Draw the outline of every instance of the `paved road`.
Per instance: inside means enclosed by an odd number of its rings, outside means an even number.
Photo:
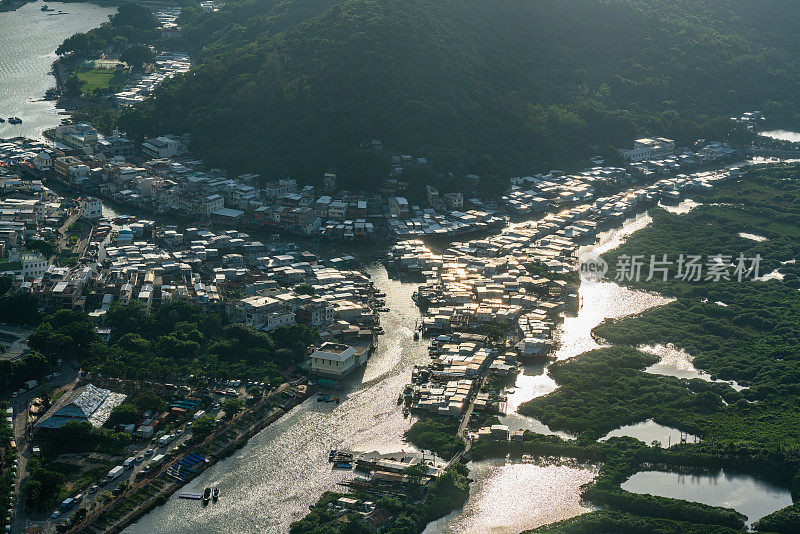
[[[17,474],[15,495],[18,497],[15,506],[15,516],[12,525],[12,532],[24,532],[27,518],[24,504],[20,500],[19,484],[27,474],[27,463],[31,453],[26,433],[28,410],[30,401],[41,394],[45,389],[55,389],[75,382],[78,376],[78,372],[65,365],[60,371],[62,375],[52,380],[40,385],[32,390],[24,392],[16,398],[5,399],[14,410],[14,419],[13,423],[14,439],[17,445],[19,454],[19,462]]]

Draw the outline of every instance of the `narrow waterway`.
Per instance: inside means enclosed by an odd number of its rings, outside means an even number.
[[[186,490],[201,490],[205,486],[218,486],[221,491],[220,504],[203,508],[198,503],[181,500],[175,495],[163,506],[156,509],[125,531],[130,534],[191,533],[196,534],[228,532],[287,532],[291,522],[302,518],[325,490],[337,490],[336,484],[353,476],[352,472],[332,470],[326,458],[329,448],[345,448],[366,452],[378,451],[385,453],[414,449],[402,441],[403,432],[411,425],[412,419],[404,419],[395,399],[410,376],[412,365],[429,361],[426,341],[413,341],[413,329],[420,314],[411,297],[417,286],[389,279],[384,268],[376,263],[366,269],[378,289],[386,293],[386,304],[391,311],[381,315],[381,323],[386,333],[380,337],[378,348],[362,372],[350,377],[348,389],[337,394],[343,398],[341,404],[319,403],[312,397],[250,440],[248,445],[229,458],[215,465],[191,483]]]
[[[565,318],[554,334],[557,345],[554,355],[557,360],[567,359],[602,346],[592,336],[591,331],[607,318],[617,318],[639,313],[653,307],[669,303],[670,299],[651,293],[629,289],[612,282],[583,280],[578,294],[580,299],[578,314]],[[570,436],[562,432],[552,432],[547,426],[532,418],[519,415],[516,411],[522,403],[553,392],[558,386],[547,372],[547,364],[527,365],[517,377],[514,390],[508,395],[506,416],[501,417],[502,422],[512,429],[526,429],[541,433]],[[644,212],[627,220],[619,227],[599,234],[595,244],[581,248],[579,252],[601,254],[620,246],[630,235],[646,227],[653,220]]]
[[[0,138],[23,136],[31,138],[41,138],[43,130],[59,125],[62,120],[52,101],[44,101],[45,92],[55,85],[55,79],[50,73],[52,63],[56,58],[55,50],[66,38],[76,33],[85,32],[106,22],[116,8],[84,3],[56,3],[52,5],[54,12],[41,12],[42,2],[31,2],[14,11],[0,13],[0,117],[7,120],[11,115],[22,118],[22,124],[12,125],[7,122],[0,124]],[[58,14],[59,9],[66,14]]]
[[[578,515],[589,510],[580,501],[580,486],[593,478],[593,471],[554,465],[540,466],[503,461],[470,463],[471,475],[476,481],[471,487],[470,497],[464,508],[428,526],[424,534],[442,534],[515,533]],[[566,317],[553,336],[558,344],[554,354],[557,360],[564,360],[601,346],[592,336],[591,331],[604,320],[640,313],[650,308],[668,303],[670,299],[652,293],[632,290],[609,281],[581,281],[579,311],[574,317]],[[548,364],[526,365],[515,381],[515,389],[508,395],[507,415],[500,417],[502,423],[508,425],[511,430],[523,429],[570,438],[569,433],[553,431],[541,422],[515,412],[522,403],[555,391],[558,386],[547,372]],[[645,212],[627,220],[619,227],[599,234],[595,244],[581,248],[580,253],[602,254],[620,246],[631,235],[649,225],[652,220]]]

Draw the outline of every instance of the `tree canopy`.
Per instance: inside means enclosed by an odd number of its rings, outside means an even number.
[[[636,136],[647,133],[666,135],[685,145],[699,137],[725,139],[733,127],[730,115],[761,108],[773,121],[796,122],[800,68],[794,21],[800,17],[800,5],[791,2],[634,0],[554,0],[489,3],[469,0],[433,2],[389,0],[298,1],[244,0],[226,2],[217,13],[187,7],[181,18],[184,43],[199,59],[197,68],[162,84],[147,102],[121,113],[120,126],[135,138],[167,130],[192,133],[192,149],[215,167],[302,179],[317,178],[330,167],[349,171],[336,173],[363,185],[378,184],[375,167],[353,164],[375,152],[358,149],[362,142],[379,137],[393,152],[424,155],[439,169],[456,172],[513,173],[571,165],[609,145],[628,146]]]

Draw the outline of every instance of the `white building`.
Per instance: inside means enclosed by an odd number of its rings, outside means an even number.
[[[84,196],[80,198],[81,206],[81,216],[86,219],[95,220],[102,217],[102,201],[96,198]]]
[[[90,176],[91,170],[89,166],[84,164],[77,164],[69,167],[68,172],[69,181],[77,185],[79,185],[88,180]]]
[[[660,137],[652,139],[648,138],[639,139],[634,142],[634,148],[630,150],[619,150],[619,153],[627,160],[631,162],[637,162],[663,159],[672,155],[675,153],[675,144],[673,140]]]
[[[314,352],[310,355],[312,373],[319,375],[337,378],[342,378],[348,375],[359,363],[357,360],[355,349],[347,345],[336,343],[326,342]]]
[[[48,264],[47,259],[41,254],[37,252],[24,252],[20,254],[19,259],[21,266],[20,272],[24,278],[35,278],[43,276],[47,268]]]
[[[49,151],[46,150],[39,153],[34,160],[33,164],[35,168],[41,171],[50,171],[53,167],[53,159]]]
[[[152,139],[146,140],[142,145],[142,150],[143,154],[151,158],[170,158],[182,154],[186,149],[179,140],[171,137],[162,136]]]

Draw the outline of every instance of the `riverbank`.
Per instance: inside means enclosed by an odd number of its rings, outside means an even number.
[[[301,519],[324,492],[336,489],[338,484],[354,477],[352,471],[333,468],[327,460],[330,449],[402,455],[402,451],[418,455],[416,449],[404,441],[403,435],[413,422],[413,418],[404,419],[396,398],[412,367],[428,359],[426,343],[413,340],[413,327],[419,316],[411,297],[418,285],[390,279],[382,264],[369,264],[364,268],[377,290],[386,294],[386,306],[391,310],[381,314],[381,325],[386,332],[378,338],[378,347],[365,366],[348,377],[336,394],[340,399],[339,403],[316,402],[313,398],[302,403],[251,439],[247,445],[205,472],[185,487],[185,491],[200,491],[207,486],[218,486],[225,495],[226,510],[190,507],[175,496],[126,529],[129,534],[170,534],[189,531],[200,534],[214,534],[225,531],[246,532],[287,532],[292,522]]]
[[[185,450],[172,461],[164,465],[157,473],[147,476],[146,480],[131,487],[119,498],[89,514],[81,523],[75,525],[67,532],[76,533],[87,529],[98,529],[104,532],[120,532],[127,527],[164,502],[188,482],[177,482],[167,475],[170,469],[188,452],[198,453],[208,460],[193,474],[192,479],[198,477],[206,470],[244,446],[249,440],[313,394],[313,388],[305,384],[305,379],[300,379],[290,383],[283,384],[256,404],[248,408],[217,429],[200,443]]]

